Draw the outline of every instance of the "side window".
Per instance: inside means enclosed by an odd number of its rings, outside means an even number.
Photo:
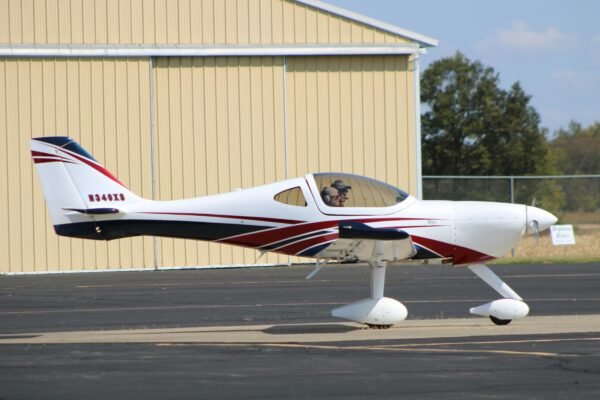
[[[283,191],[279,193],[274,196],[274,200],[288,205],[306,207],[307,205],[305,198],[300,187],[296,187]]]

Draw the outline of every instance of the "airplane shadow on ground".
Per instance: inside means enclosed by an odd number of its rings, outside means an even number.
[[[340,324],[316,324],[312,325],[308,324],[304,324],[300,325],[288,325],[272,326],[263,330],[264,333],[276,335],[279,334],[304,334],[327,333],[345,333],[365,329],[365,328],[357,326],[351,326]]]

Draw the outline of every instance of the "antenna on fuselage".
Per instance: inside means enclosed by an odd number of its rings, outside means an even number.
[[[317,259],[315,267],[315,269],[304,278],[307,280],[311,280],[323,267],[324,263],[319,259]]]
[[[269,251],[263,250],[258,250],[259,252],[259,254],[255,260],[253,264],[256,264],[260,258],[261,258]]]

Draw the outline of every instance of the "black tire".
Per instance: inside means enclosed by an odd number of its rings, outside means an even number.
[[[368,329],[388,329],[393,325],[384,325],[372,324],[368,324],[366,325],[370,328]]]
[[[507,325],[513,320],[506,320],[500,319],[490,315],[490,318],[493,323],[497,325]]]

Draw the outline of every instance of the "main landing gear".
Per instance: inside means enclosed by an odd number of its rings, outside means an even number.
[[[365,324],[374,329],[386,329],[397,323],[406,319],[408,313],[406,308],[401,302],[384,296],[385,273],[387,265],[386,261],[374,260],[368,262],[370,267],[370,297],[333,309],[331,315],[335,317]],[[476,275],[500,294],[503,298],[469,309],[472,314],[488,317],[495,325],[507,325],[513,320],[523,318],[529,314],[529,308],[522,298],[484,264],[475,264],[468,267]]]
[[[390,298],[384,297],[384,290],[386,267],[386,261],[369,261],[371,280],[370,297],[356,302],[333,309],[331,313],[332,316],[368,325],[370,328],[379,329],[386,329],[397,323],[406,319],[408,313],[406,307],[398,301]]]

